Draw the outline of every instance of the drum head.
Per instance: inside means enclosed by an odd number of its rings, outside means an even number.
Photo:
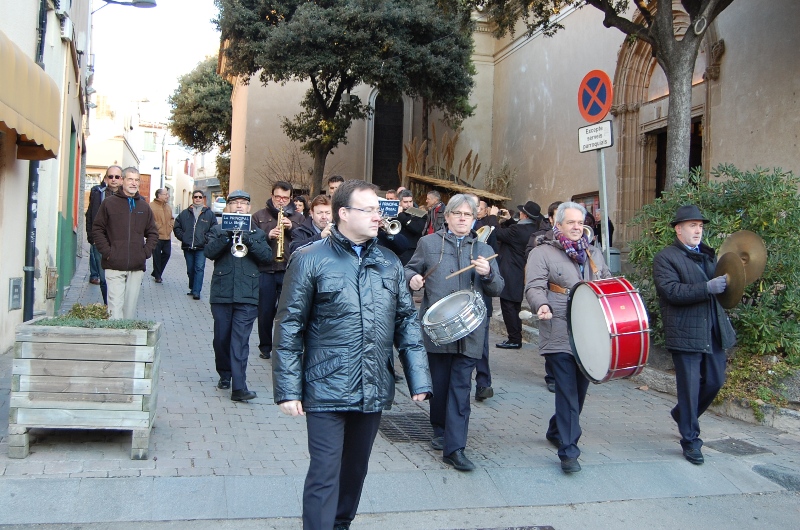
[[[571,293],[568,318],[570,336],[573,352],[587,377],[595,382],[600,381],[605,378],[610,368],[612,353],[611,338],[607,319],[599,298],[589,285],[582,283],[576,286]]]
[[[464,308],[472,305],[474,298],[474,292],[465,290],[453,293],[440,300],[431,306],[425,314],[424,319],[424,324],[435,324],[451,320],[462,312]]]

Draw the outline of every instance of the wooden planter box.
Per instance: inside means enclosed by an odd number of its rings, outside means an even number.
[[[29,428],[64,428],[132,430],[131,459],[147,459],[150,433],[157,407],[157,388],[160,359],[159,347],[162,325],[158,323],[148,330],[129,330],[48,326],[36,325],[36,320],[17,326],[10,398],[8,454],[10,458],[25,458],[29,453]]]

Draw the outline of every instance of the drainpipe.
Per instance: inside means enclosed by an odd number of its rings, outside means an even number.
[[[29,161],[28,203],[26,225],[26,234],[24,272],[23,307],[23,321],[28,321],[33,318],[35,269],[36,236],[36,224],[38,205],[39,161]],[[36,62],[44,71],[44,63],[43,59],[47,21],[47,0],[40,0],[39,19],[37,29],[37,38]]]

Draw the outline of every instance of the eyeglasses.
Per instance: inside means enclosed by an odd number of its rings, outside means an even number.
[[[120,175],[106,175],[106,179],[107,178],[110,180],[121,180],[123,177]]]
[[[288,202],[291,198],[287,196],[283,196],[273,195],[272,196],[273,201],[284,201]]]
[[[455,211],[451,211],[450,214],[451,215],[457,218],[473,218],[474,214],[470,212]]]
[[[380,208],[377,207],[361,208],[349,206],[344,207],[347,209],[356,210],[365,213],[369,215],[372,215],[376,213],[380,214],[381,213]]]

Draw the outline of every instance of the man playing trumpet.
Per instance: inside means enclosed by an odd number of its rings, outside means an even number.
[[[209,230],[204,249],[205,256],[214,262],[214,272],[211,283],[210,303],[214,324],[213,346],[216,360],[216,369],[220,377],[217,387],[221,389],[232,389],[231,399],[235,401],[246,401],[256,397],[256,393],[246,387],[246,370],[249,354],[249,339],[258,310],[259,295],[258,266],[271,262],[272,250],[267,242],[265,233],[258,228],[236,234],[223,230],[221,225],[215,225]],[[238,189],[228,195],[226,209],[229,213],[250,214],[250,194]],[[232,253],[235,235],[237,242],[244,245],[248,252],[242,257],[237,257]]]
[[[551,417],[546,437],[558,450],[562,470],[566,473],[579,472],[581,468],[577,460],[580,450],[577,445],[581,435],[579,420],[588,387],[589,381],[579,369],[570,344],[567,321],[567,305],[570,290],[580,281],[590,281],[611,277],[610,272],[603,259],[601,250],[589,243],[583,224],[586,213],[584,207],[574,202],[561,203],[556,212],[553,239],[547,239],[530,251],[525,271],[526,282],[525,289],[526,299],[539,318],[539,351],[544,356],[548,371],[555,376],[555,414]]]

